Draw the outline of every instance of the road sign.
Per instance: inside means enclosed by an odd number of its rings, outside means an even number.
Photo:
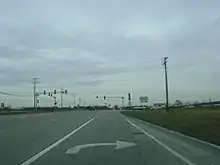
[[[137,146],[137,144],[129,142],[119,141],[115,142],[117,143],[96,143],[88,144],[78,145],[74,147],[69,149],[66,153],[69,154],[76,154],[80,152],[80,150],[87,148],[95,147],[104,146],[116,146],[115,150],[118,150],[126,148],[131,147]]]
[[[141,96],[143,97],[139,97],[140,103],[147,103],[148,101],[148,97],[146,96]]]

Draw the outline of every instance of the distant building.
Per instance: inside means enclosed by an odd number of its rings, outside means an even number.
[[[220,101],[214,101],[210,102],[206,102],[198,103],[194,103],[194,106],[197,107],[220,107]]]

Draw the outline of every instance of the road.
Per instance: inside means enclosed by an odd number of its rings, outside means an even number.
[[[70,165],[74,164],[81,165],[95,165],[99,164],[112,165],[120,165],[124,164],[129,165],[194,165],[220,164],[220,149],[217,148],[159,128],[149,124],[132,118],[128,118],[115,111],[97,111],[93,112],[87,111],[77,111],[75,112],[63,112],[40,114],[17,115],[7,116],[0,116],[0,165],[7,165]]]

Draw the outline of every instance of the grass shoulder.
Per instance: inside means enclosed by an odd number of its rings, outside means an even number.
[[[157,110],[135,111],[123,111],[122,114],[143,120],[175,131],[200,139],[206,141],[219,145],[220,145],[220,130],[219,132],[220,124],[220,110],[218,109],[174,109],[176,110],[171,110],[167,112],[163,110]]]

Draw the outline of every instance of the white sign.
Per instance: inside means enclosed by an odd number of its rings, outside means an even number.
[[[139,97],[140,103],[147,103],[148,101],[148,97],[146,96],[142,96],[144,97]]]

